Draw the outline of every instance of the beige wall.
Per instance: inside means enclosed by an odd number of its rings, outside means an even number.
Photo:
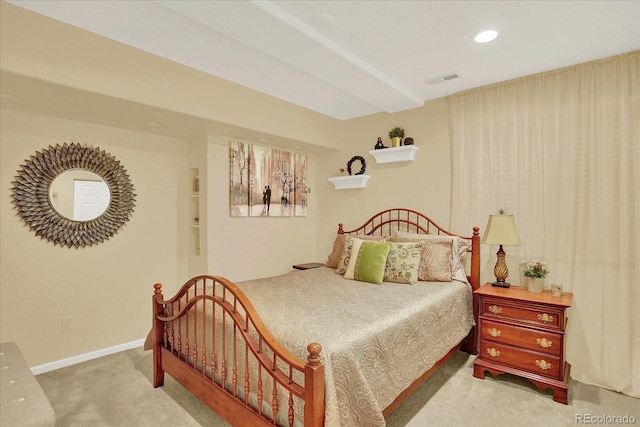
[[[0,196],[2,200],[0,220],[0,291],[1,341],[17,341],[30,366],[46,363],[144,338],[150,326],[150,308],[154,282],[168,283],[170,288],[186,275],[184,258],[185,238],[178,225],[184,222],[187,150],[184,141],[124,130],[6,110],[2,110],[0,144]],[[121,161],[131,178],[137,195],[135,209],[130,221],[113,237],[99,245],[78,249],[62,248],[39,238],[21,221],[11,203],[11,183],[19,166],[37,150],[64,142],[78,142],[102,148]],[[72,331],[62,333],[61,317],[72,316]]]
[[[228,197],[229,173],[228,159],[229,137],[211,135],[207,148],[208,170],[207,185],[207,215],[206,219],[208,250],[208,264],[209,272],[237,281],[281,274],[291,270],[292,264],[316,261],[317,207],[322,203],[315,193],[315,155],[307,153],[309,157],[308,184],[312,189],[309,199],[310,203],[306,216],[288,217],[230,217]],[[253,142],[257,145],[264,145],[257,142]]]
[[[423,107],[393,114],[378,114],[355,119],[344,122],[344,149],[321,157],[317,165],[318,231],[319,255],[326,259],[338,223],[343,222],[346,228],[355,228],[376,212],[390,207],[405,207],[415,209],[428,215],[437,223],[447,229],[449,225],[451,175],[450,166],[449,123],[449,104],[446,98],[426,102]],[[404,127],[406,137],[412,137],[419,148],[414,161],[405,163],[376,164],[375,160],[368,152],[374,148],[378,135],[382,137],[384,144],[389,146],[388,130],[396,126]],[[357,154],[366,160],[366,174],[371,176],[365,189],[335,190],[327,177],[336,175],[339,168],[345,168],[348,161]],[[451,230],[460,234],[471,234],[471,230]]]
[[[309,185],[312,189],[307,216],[290,218],[231,218],[228,213],[228,136],[213,135],[194,142],[8,110],[2,110],[2,200],[10,202],[10,184],[19,165],[36,150],[66,141],[84,142],[105,149],[123,162],[132,179],[137,196],[136,208],[131,221],[115,236],[103,244],[78,250],[57,247],[38,238],[20,221],[10,203],[2,203],[2,241],[0,287],[2,294],[1,340],[17,340],[31,366],[50,362],[144,338],[149,326],[150,297],[153,283],[162,282],[168,295],[193,274],[220,274],[236,281],[285,273],[296,263],[325,260],[330,250],[338,221],[354,227],[379,209],[401,206],[427,212],[441,225],[448,226],[450,181],[448,139],[448,102],[443,99],[428,103],[421,108],[393,115],[380,115],[343,122],[348,149],[319,154],[310,152]],[[378,166],[368,153],[377,137],[396,124],[404,127],[420,148],[414,162]],[[354,155],[363,155],[371,179],[366,189],[337,191],[327,180]],[[188,210],[189,168],[201,167],[201,256],[194,258]],[[61,318],[72,315],[73,331],[62,333]]]
[[[127,343],[144,338],[150,326],[150,301],[154,282],[163,283],[165,295],[169,296],[190,277],[197,274],[222,275],[236,281],[284,273],[291,270],[291,264],[316,260],[316,201],[312,197],[307,216],[288,218],[229,218],[228,211],[228,137],[211,135],[205,141],[188,141],[4,109],[2,113],[1,154],[1,185],[2,190],[0,280],[1,306],[0,341],[17,341],[31,367]],[[11,203],[11,183],[20,164],[37,150],[64,142],[78,142],[100,147],[120,160],[130,175],[136,194],[136,207],[131,219],[118,234],[101,244],[81,249],[61,248],[39,238],[21,221]],[[201,182],[201,255],[194,255],[189,207],[190,167],[199,167]],[[309,186],[315,187],[315,156],[310,154]],[[62,318],[72,316],[72,331],[62,333]]]
[[[435,100],[420,108],[391,115],[381,114],[342,122],[243,88],[31,13],[2,2],[1,48],[2,86],[19,87],[22,97],[3,100],[0,147],[1,184],[0,341],[17,341],[32,367],[145,338],[150,322],[150,299],[153,283],[162,282],[168,295],[193,274],[219,274],[236,281],[285,273],[296,263],[326,260],[339,221],[352,228],[380,209],[391,207],[409,207],[428,213],[439,225],[448,225],[450,180],[448,100]],[[103,244],[83,249],[60,248],[40,239],[19,221],[11,204],[10,183],[22,161],[39,149],[67,141],[86,143],[104,149],[122,161],[130,175],[138,196],[132,220],[115,236]],[[309,154],[309,199],[308,216],[289,218],[230,218],[228,212],[228,141],[237,138],[260,145],[268,145]],[[392,126],[402,126],[420,148],[414,162],[379,166],[368,153],[379,135],[388,143],[386,134]],[[336,191],[327,180],[354,155],[364,156],[371,179],[366,189]],[[200,167],[200,257],[194,254],[189,204],[190,172],[191,167]],[[159,114],[167,127],[152,129],[143,123]],[[61,317],[72,316],[72,331],[61,333]],[[31,96],[42,102],[29,104],[35,108],[27,108]],[[151,134],[165,132],[173,137]]]
[[[94,93],[208,120],[209,126],[220,134],[257,132],[272,135],[279,141],[289,140],[322,147],[339,148],[340,121],[219,78],[43,16],[0,1],[0,42],[0,61],[3,71]],[[103,120],[122,120],[122,112],[117,108],[99,110]],[[58,113],[68,113],[69,104],[58,106]],[[79,112],[90,119],[91,109]],[[133,109],[128,115],[135,117]]]

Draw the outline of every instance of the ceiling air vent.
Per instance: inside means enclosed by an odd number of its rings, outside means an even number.
[[[444,75],[433,78],[425,81],[426,84],[432,85],[459,78],[461,76],[457,73],[452,73],[450,74]]]

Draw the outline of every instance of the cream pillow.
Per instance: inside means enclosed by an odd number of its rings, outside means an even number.
[[[343,234],[338,234],[335,239],[332,250],[328,257],[327,261],[325,265],[326,267],[335,268],[338,266],[344,248],[345,240],[347,236]]]
[[[464,257],[471,244],[467,239],[463,239],[457,236],[421,234],[412,233],[396,230],[391,240],[392,241],[398,241],[398,239],[434,240],[440,240],[445,239],[450,240],[452,244],[450,261],[451,275],[451,279],[466,283],[467,279],[463,264]]]
[[[384,281],[402,283],[415,284],[419,279],[419,269],[424,248],[426,241],[414,241],[412,242],[391,242],[391,247],[387,258],[384,275]]]
[[[383,236],[379,236],[359,235],[355,236],[347,235],[338,235],[335,241],[342,240],[340,236],[344,237],[344,242],[342,245],[342,249],[339,261],[336,266],[336,273],[339,274],[344,275],[346,271],[347,266],[350,260],[351,256],[353,241],[354,238],[358,238],[359,240],[378,241],[383,242],[387,240],[387,238]],[[334,241],[334,250],[336,245]]]
[[[351,249],[350,252],[349,260],[346,264],[346,268],[344,274],[344,278],[350,280],[354,279],[354,274],[355,266],[362,243],[364,243],[364,240],[357,238],[350,237],[347,240],[350,244]]]

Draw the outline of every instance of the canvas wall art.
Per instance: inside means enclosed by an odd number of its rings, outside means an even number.
[[[239,141],[231,141],[229,150],[230,162],[230,216],[236,217],[249,216],[283,217],[290,216],[306,216],[308,199],[307,174],[307,156],[300,153],[294,153],[284,150],[244,143]]]

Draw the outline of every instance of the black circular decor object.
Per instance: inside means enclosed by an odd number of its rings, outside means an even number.
[[[347,164],[347,168],[349,175],[360,175],[365,173],[366,167],[366,163],[364,158],[360,156],[353,156]],[[360,161],[361,165],[361,170],[354,174],[352,174],[352,170],[351,166],[354,161]]]

